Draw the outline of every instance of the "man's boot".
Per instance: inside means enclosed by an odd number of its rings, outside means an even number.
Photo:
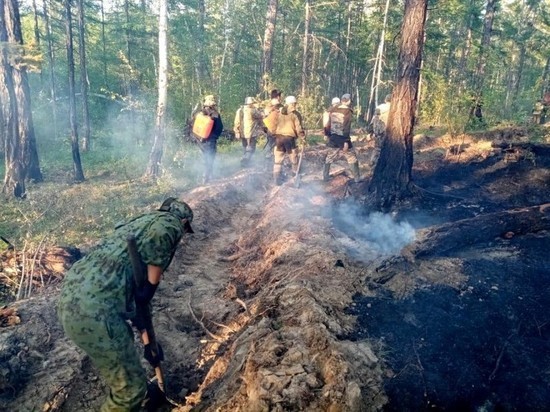
[[[274,183],[275,185],[280,186],[282,183],[282,179],[281,172],[275,172],[273,173]]]
[[[354,180],[357,184],[360,180],[360,175],[359,164],[360,163],[356,162],[351,165],[351,169]]]
[[[330,163],[326,163],[324,164],[323,173],[323,181],[327,182],[329,180],[330,174]]]
[[[141,406],[144,411],[151,412],[157,412],[161,407],[169,405],[169,403],[164,392],[162,392],[156,383],[149,382],[147,385],[147,390],[146,397],[143,401]]]

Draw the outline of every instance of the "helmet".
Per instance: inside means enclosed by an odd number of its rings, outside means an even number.
[[[246,97],[245,101],[245,105],[253,104],[254,102],[254,98],[252,97]]]
[[[285,104],[292,104],[297,103],[296,97],[294,96],[287,96],[285,99]]]
[[[333,105],[340,103],[340,98],[338,97],[334,97],[331,102],[332,106]]]
[[[351,99],[351,95],[348,93],[344,94],[341,98],[341,101],[350,101]]]
[[[214,106],[216,105],[216,101],[214,95],[208,95],[204,97],[203,105],[209,107]]]
[[[180,219],[188,219],[184,225],[185,230],[186,229],[187,233],[194,233],[190,223],[192,222],[193,218],[193,211],[187,203],[180,201],[172,197],[166,199],[158,210],[168,212],[173,214]]]

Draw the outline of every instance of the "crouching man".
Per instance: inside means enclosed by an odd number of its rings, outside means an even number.
[[[110,393],[101,408],[101,412],[128,411],[137,411],[144,406],[148,410],[153,410],[164,401],[164,395],[157,386],[147,385],[147,379],[134,343],[134,337],[129,321],[140,331],[144,328],[136,322],[136,305],[148,305],[153,297],[163,274],[170,264],[180,240],[185,233],[193,233],[191,226],[193,212],[187,204],[169,197],[157,211],[144,214],[116,226],[114,232],[108,236],[90,253],[72,266],[65,276],[57,308],[58,315],[66,335],[87,354],[110,389]],[[136,288],[126,239],[131,235],[135,236],[137,249],[147,270],[147,278],[140,289]],[[145,345],[144,356],[154,368],[158,366],[163,356],[159,346],[158,355],[153,355],[149,345]]]

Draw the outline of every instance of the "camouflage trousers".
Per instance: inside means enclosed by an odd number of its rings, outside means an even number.
[[[351,165],[359,161],[358,160],[354,149],[352,148],[346,150],[339,148],[330,148],[330,149],[325,159],[325,164],[331,164],[333,163],[342,157],[344,157],[348,164]]]
[[[94,366],[96,367],[110,389],[110,393],[100,409],[101,412],[132,412],[140,410],[142,400],[146,397],[147,383],[146,375],[135,347],[132,329],[128,323],[117,313],[91,313],[73,308],[58,307],[58,315],[66,335],[89,356]]]
[[[253,136],[255,137],[247,138],[241,138],[242,143],[243,147],[243,155],[241,159],[241,164],[242,166],[246,166],[250,164],[252,157],[255,152],[256,149],[257,137]]]

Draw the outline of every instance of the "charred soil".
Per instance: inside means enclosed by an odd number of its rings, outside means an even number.
[[[442,138],[417,137],[413,175],[418,195],[400,206],[390,215],[370,213],[361,204],[365,183],[351,184],[344,165],[334,167],[330,183],[321,182],[323,146],[307,148],[301,187],[295,188],[291,181],[276,187],[258,166],[179,195],[195,209],[194,235],[185,238],[154,299],[154,324],[166,358],[164,364],[168,395],[180,405],[173,410],[261,411],[474,410],[544,410],[549,406],[550,294],[550,158],[547,145],[526,145],[521,132],[505,135],[504,147],[481,136],[467,136],[456,149]],[[59,285],[54,283],[38,296],[16,302],[3,312],[0,334],[0,411],[97,411],[107,390],[87,358],[62,333],[54,309]],[[370,157],[371,145],[362,141],[357,144],[361,164]],[[361,170],[368,180],[370,170]]]

